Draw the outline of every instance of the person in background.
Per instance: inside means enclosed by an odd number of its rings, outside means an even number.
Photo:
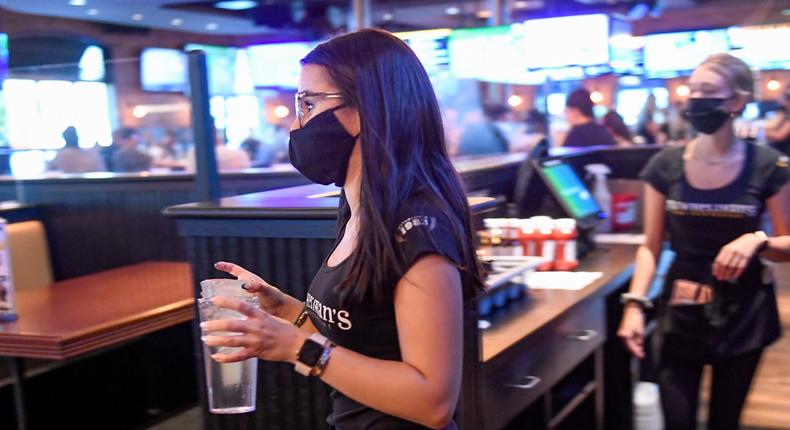
[[[235,362],[250,358],[293,363],[297,372],[319,379],[332,387],[332,412],[327,420],[330,428],[351,430],[418,429],[457,429],[453,417],[461,389],[463,348],[463,308],[483,287],[480,266],[475,253],[471,217],[462,184],[447,154],[439,106],[429,78],[414,52],[401,40],[385,31],[368,29],[340,36],[319,45],[303,59],[297,95],[297,117],[291,128],[289,148],[293,165],[313,182],[341,187],[336,245],[322,263],[311,284],[305,302],[288,295],[232,262],[218,262],[215,267],[245,281],[248,291],[259,293],[262,310],[237,300],[215,297],[214,304],[246,314],[247,320],[218,320],[202,323],[206,345],[242,347],[236,352],[211,356],[219,362]],[[221,336],[224,331],[238,332],[240,336]]]
[[[265,167],[271,164],[263,163],[259,163],[257,159],[258,157],[259,151],[261,151],[262,142],[254,137],[250,136],[243,140],[240,145],[240,149],[247,153],[250,160],[252,160],[252,167]]]
[[[623,118],[614,110],[609,110],[602,119],[602,123],[614,138],[617,146],[620,147],[630,147],[634,145],[633,136],[630,130],[624,122]]]
[[[570,147],[603,146],[613,146],[616,144],[614,138],[605,127],[595,122],[593,110],[594,104],[590,97],[590,92],[583,88],[579,88],[571,93],[566,100],[565,115],[566,120],[571,128],[566,136],[563,146]]]
[[[637,358],[645,356],[643,308],[652,306],[647,297],[666,234],[676,255],[664,279],[652,344],[667,430],[696,430],[701,375],[704,365],[712,365],[712,379],[707,429],[734,430],[739,428],[740,414],[763,350],[780,336],[781,330],[773,282],[763,261],[790,261],[790,173],[788,157],[766,146],[746,142],[735,137],[733,122],[752,98],[754,84],[750,68],[741,60],[729,54],[717,54],[707,58],[692,74],[689,80],[690,94],[686,116],[699,135],[685,146],[666,148],[654,156],[643,170],[645,215],[644,225],[645,241],[637,251],[635,269],[628,294],[622,296],[625,306],[618,334]],[[761,230],[762,213],[767,207],[776,236],[770,237]]]
[[[678,101],[671,104],[667,110],[667,121],[666,125],[667,129],[667,137],[669,142],[674,145],[682,145],[686,143],[691,136],[688,123],[683,117],[684,108],[683,103]]]
[[[790,111],[790,85],[789,83],[780,99],[783,108],[778,112],[779,118],[766,128],[765,133],[768,143],[773,147],[786,155],[790,156],[790,117],[787,116]]]
[[[460,135],[457,155],[478,155],[501,154],[509,152],[509,143],[507,138],[497,126],[492,116],[499,113],[498,109],[485,106],[481,109],[468,112],[463,116],[462,125],[463,129]]]
[[[254,167],[264,167],[276,163],[287,163],[289,159],[288,156],[288,139],[289,134],[287,128],[278,123],[267,129],[259,146],[256,157],[252,158]]]
[[[511,143],[510,152],[517,153],[525,152],[529,153],[534,149],[541,148],[538,152],[544,153],[548,151],[549,144],[548,127],[548,120],[546,115],[534,109],[527,112],[524,124],[525,124],[523,136],[519,138],[512,139]]]
[[[64,147],[60,150],[52,161],[48,164],[48,170],[53,171],[59,171],[65,173],[82,173],[100,171],[106,171],[105,164],[100,154],[93,150],[86,150],[79,147],[78,143],[79,139],[76,127],[70,126],[63,131],[62,136],[65,142]]]
[[[140,137],[137,131],[132,128],[126,127],[119,130],[117,134],[118,139],[112,144],[117,148],[112,157],[112,163],[113,171],[118,172],[137,172],[146,171],[150,169],[152,162],[152,157],[139,149],[140,141]]]
[[[655,120],[657,108],[656,103],[656,98],[654,94],[649,94],[642,112],[640,113],[637,128],[637,135],[640,137],[641,143],[648,144],[655,144],[659,141],[660,126]]]
[[[157,167],[168,168],[176,170],[184,169],[185,165],[183,149],[178,137],[178,133],[174,130],[167,130],[163,139],[162,139],[150,148],[149,153],[152,158],[152,166]]]
[[[219,171],[243,170],[251,167],[252,165],[249,155],[242,149],[234,149],[230,148],[226,145],[223,131],[217,128],[215,136],[215,152],[217,167]],[[188,153],[186,159],[186,167],[188,171],[195,171],[196,162],[195,155],[195,151],[193,146]]]

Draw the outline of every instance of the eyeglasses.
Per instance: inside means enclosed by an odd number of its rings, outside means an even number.
[[[295,110],[300,126],[304,126],[303,121],[304,117],[313,109],[313,105],[308,101],[311,99],[341,99],[345,97],[342,93],[334,92],[312,92],[304,91],[295,94]]]

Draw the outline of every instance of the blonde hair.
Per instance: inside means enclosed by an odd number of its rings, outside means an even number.
[[[698,67],[705,67],[725,78],[726,82],[734,92],[746,96],[750,102],[754,92],[754,79],[750,68],[745,62],[738,58],[727,53],[719,53],[708,56]]]

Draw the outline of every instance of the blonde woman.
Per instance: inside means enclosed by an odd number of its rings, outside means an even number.
[[[619,333],[629,350],[640,359],[644,356],[644,328],[643,307],[651,304],[645,298],[666,234],[676,257],[668,273],[658,308],[658,323],[653,344],[667,430],[695,429],[701,373],[704,365],[713,365],[708,428],[722,430],[739,429],[740,414],[763,349],[779,337],[780,327],[774,289],[761,260],[790,261],[790,174],[787,157],[772,149],[747,143],[735,137],[732,120],[739,115],[752,97],[753,79],[747,64],[729,54],[717,54],[708,58],[693,72],[689,82],[691,92],[685,116],[700,135],[684,147],[667,148],[652,158],[641,175],[645,184],[645,244],[637,250],[635,271],[629,294],[624,295],[625,307]],[[761,213],[768,209],[776,235],[770,238],[760,230]]]

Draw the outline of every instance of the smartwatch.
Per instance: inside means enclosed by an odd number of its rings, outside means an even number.
[[[305,340],[302,346],[296,353],[295,371],[305,376],[310,376],[312,370],[317,364],[323,353],[327,338],[318,333],[314,333]]]

